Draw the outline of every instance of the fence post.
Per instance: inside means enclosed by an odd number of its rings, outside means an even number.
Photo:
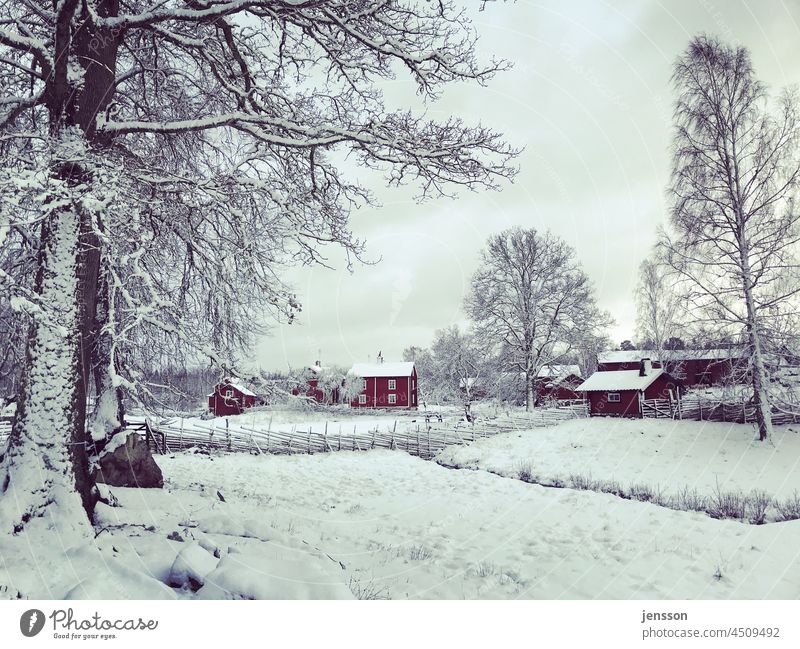
[[[312,426],[309,426],[308,435],[308,454],[312,454],[311,448]]]
[[[183,436],[184,420],[182,416],[180,420],[181,421],[180,425],[179,440],[179,449],[183,451],[183,445],[182,438]]]
[[[231,439],[229,427],[229,421],[226,417],[225,422],[226,435],[227,447],[229,452],[232,450]]]

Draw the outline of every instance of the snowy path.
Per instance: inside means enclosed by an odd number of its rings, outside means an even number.
[[[394,598],[764,598],[800,598],[800,521],[756,527],[587,492],[547,489],[482,472],[450,470],[399,452],[373,451],[362,453],[343,452],[317,456],[258,457],[234,455],[213,458],[187,454],[158,458],[176,498],[187,490],[224,493],[228,510],[242,516],[257,517],[283,533],[296,535],[344,562],[355,583]]]

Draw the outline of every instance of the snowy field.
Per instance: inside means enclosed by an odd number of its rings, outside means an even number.
[[[568,480],[572,474],[608,481],[617,481],[623,485],[643,484],[670,494],[687,487],[705,495],[712,495],[716,490],[749,492],[754,489],[763,489],[772,497],[785,498],[800,490],[800,426],[776,426],[773,438],[766,443],[758,441],[752,425],[658,419],[590,418],[570,421],[552,427],[509,433],[478,441],[466,447],[450,447],[439,454],[437,460],[448,465],[466,468],[482,469],[503,475],[517,477],[522,466],[545,480]]]
[[[324,597],[409,598],[800,598],[800,521],[752,526],[590,492],[546,488],[480,471],[452,470],[394,450],[289,456],[207,455],[186,453],[157,458],[168,480],[164,490],[111,489],[118,506],[98,505],[95,543],[79,549],[61,548],[56,534],[51,549],[26,547],[23,538],[0,540],[0,589],[32,598],[149,598],[162,597],[261,598]]]

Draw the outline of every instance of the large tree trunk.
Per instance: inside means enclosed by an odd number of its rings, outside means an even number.
[[[535,401],[534,380],[532,368],[525,371],[526,393],[526,411],[530,411],[533,409]]]
[[[73,210],[60,209],[46,217],[42,227],[36,288],[41,307],[32,324],[26,355],[26,365],[20,388],[17,413],[0,473],[0,532],[21,532],[36,524],[65,534],[69,530],[87,533],[89,529],[86,513],[91,514],[95,503],[95,489],[90,476],[85,445],[85,404],[80,365],[79,304],[79,259],[80,217]]]
[[[97,289],[97,299],[95,320],[91,335],[93,341],[91,363],[94,376],[96,400],[88,428],[93,441],[101,441],[122,429],[125,415],[121,389],[114,384],[112,371],[117,369],[114,364],[113,343],[112,334],[106,326],[111,323],[110,289],[108,270],[104,269],[100,274]]]
[[[760,440],[767,440],[772,434],[772,414],[768,396],[767,375],[755,311],[754,301],[749,283],[749,273],[744,273],[747,277],[744,288],[747,311],[747,327],[748,341],[751,352],[751,375],[754,397],[756,420]]]

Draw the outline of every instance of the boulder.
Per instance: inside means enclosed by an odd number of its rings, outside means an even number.
[[[97,482],[119,487],[163,488],[163,476],[148,447],[140,435],[123,431],[113,436],[100,454],[97,461],[98,467],[96,477]]]

